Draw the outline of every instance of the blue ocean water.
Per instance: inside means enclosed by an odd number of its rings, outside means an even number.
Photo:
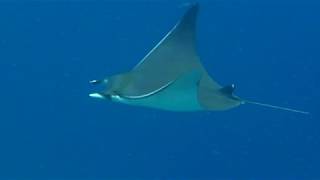
[[[0,63],[2,83],[1,87],[0,140],[0,179],[320,179],[320,158],[319,79],[320,5],[318,1],[286,0],[257,1],[249,0],[235,0],[219,1],[199,0],[200,8],[198,23],[198,50],[204,65],[212,76],[220,83],[225,85],[233,83],[237,85],[236,95],[258,101],[310,111],[311,115],[305,115],[268,109],[251,105],[244,105],[230,111],[179,113],[129,106],[91,99],[87,95],[95,89],[87,81],[129,70],[171,29],[187,9],[185,1],[68,1],[0,1]]]

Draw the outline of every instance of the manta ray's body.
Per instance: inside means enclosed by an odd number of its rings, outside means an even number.
[[[222,110],[230,109],[245,103],[252,103],[269,107],[297,112],[306,113],[301,111],[264,104],[244,100],[234,95],[234,85],[227,86],[223,87],[211,78],[200,62],[196,49],[196,22],[198,10],[198,4],[193,4],[183,17],[165,37],[129,72],[112,76],[100,81],[95,80],[90,83],[97,83],[104,82],[108,85],[104,92],[90,94],[91,97],[107,99],[126,104],[142,106],[174,111]]]

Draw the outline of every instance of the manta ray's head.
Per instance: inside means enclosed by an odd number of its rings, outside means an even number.
[[[104,92],[96,92],[94,93],[90,93],[89,96],[93,98],[100,99],[110,99],[111,96],[107,94]],[[97,85],[105,85],[109,86],[110,82],[109,78],[106,78],[102,80],[92,80],[91,79],[90,84]]]
[[[90,81],[90,83],[95,85],[98,84],[104,85],[104,90],[101,92],[97,92],[89,94],[90,97],[100,99],[112,100],[119,95],[120,92],[126,87],[128,83],[129,77],[127,74],[118,74],[104,79],[102,80],[94,80]]]

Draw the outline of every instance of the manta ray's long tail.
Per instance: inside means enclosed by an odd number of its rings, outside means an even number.
[[[245,100],[244,103],[257,105],[262,106],[269,108],[281,110],[293,112],[298,113],[305,114],[307,115],[311,113],[309,112],[303,111],[289,108],[285,107],[282,107],[268,104],[257,102]]]

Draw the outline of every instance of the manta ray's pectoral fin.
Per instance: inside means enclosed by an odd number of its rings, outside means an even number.
[[[199,5],[195,3],[190,6],[190,7],[185,14],[179,21],[155,47],[153,47],[149,53],[132,69],[131,73],[132,81],[126,85],[125,95],[138,96],[142,94],[146,94],[160,88],[193,70],[198,70],[202,77],[201,83],[218,89],[220,85],[210,78],[200,61],[197,51],[196,44],[196,22],[199,9]]]

